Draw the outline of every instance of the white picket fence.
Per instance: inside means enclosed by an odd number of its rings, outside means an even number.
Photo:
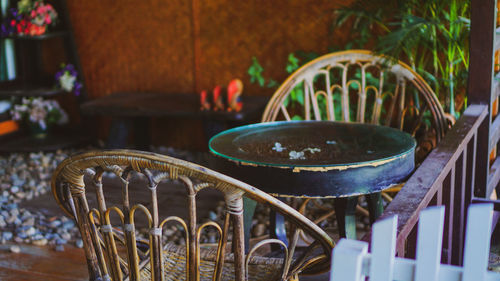
[[[464,252],[463,267],[440,264],[443,235],[444,217],[444,207],[440,206],[428,208],[420,213],[418,228],[416,260],[395,257],[397,217],[389,218],[373,224],[371,253],[368,253],[368,243],[360,241],[342,239],[336,246],[333,251],[330,281],[361,281],[368,277],[370,281],[390,281],[394,280],[405,281],[485,281],[500,280],[500,273],[487,271],[490,246],[491,226],[493,208],[491,204],[477,204],[469,206]]]

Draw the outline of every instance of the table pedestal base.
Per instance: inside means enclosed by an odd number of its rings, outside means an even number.
[[[334,202],[335,213],[338,225],[339,234],[341,238],[357,239],[356,228],[356,220],[355,213],[358,202],[358,196],[352,197],[336,198]],[[252,222],[256,207],[257,202],[245,197],[243,198],[244,206],[244,231],[246,239],[245,240],[245,250],[248,254],[249,248],[249,239],[251,232]],[[270,237],[278,239],[288,245],[284,220],[283,216],[280,215],[271,210],[270,217]],[[365,195],[368,205],[370,220],[370,224],[373,224],[378,217],[382,214],[383,210],[382,198],[380,193],[374,193]]]
[[[368,205],[369,212],[370,224],[373,224],[376,220],[383,212],[383,205],[382,200],[381,193],[374,193],[366,195],[366,198]]]

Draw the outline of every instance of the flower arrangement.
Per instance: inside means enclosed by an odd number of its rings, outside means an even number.
[[[52,5],[44,3],[43,0],[20,0],[17,5],[17,9],[13,8],[9,9],[8,14],[1,28],[1,32],[2,36],[17,35],[24,35],[35,36],[45,34],[47,27],[55,24],[57,17],[57,13]]]
[[[67,92],[73,91],[76,96],[80,96],[80,91],[82,87],[82,83],[77,80],[78,73],[75,68],[72,64],[61,64],[61,70],[56,73],[55,76],[57,86]]]
[[[34,125],[39,127],[43,131],[47,130],[51,125],[58,124],[63,124],[68,122],[68,117],[65,111],[60,106],[58,102],[54,100],[45,100],[42,98],[37,98],[32,97],[28,98],[23,98],[21,104],[14,105],[13,109],[10,111],[13,120],[20,121],[30,126],[30,127]]]

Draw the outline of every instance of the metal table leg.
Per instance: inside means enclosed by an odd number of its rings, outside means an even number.
[[[358,202],[358,197],[347,197],[345,198],[337,198],[334,203],[336,215],[339,231],[340,237],[351,239],[356,239],[356,227],[355,214],[356,206]]]
[[[373,224],[378,217],[382,214],[383,210],[383,206],[382,202],[381,193],[372,193],[374,194],[370,194],[366,195],[366,199],[368,204],[369,214],[370,220],[370,224]]]

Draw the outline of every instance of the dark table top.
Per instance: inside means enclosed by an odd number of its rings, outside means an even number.
[[[240,112],[212,111],[200,111],[199,94],[155,93],[138,93],[126,92],[124,93],[114,93],[110,95],[88,101],[81,105],[82,113],[89,115],[101,115],[123,117],[187,117],[194,118],[205,117],[230,121],[254,120],[258,120],[262,114],[269,97],[251,96],[242,96],[243,107]]]
[[[338,197],[347,195],[362,194],[380,191],[400,181],[410,174],[414,167],[414,154],[416,142],[409,134],[393,128],[369,124],[323,121],[293,121],[252,124],[227,130],[213,137],[209,143],[210,151],[216,156],[218,167],[221,171],[254,185],[268,192],[281,195],[306,196],[329,196]]]
[[[310,167],[328,167],[358,165],[380,162],[403,157],[415,148],[416,142],[409,134],[389,127],[366,124],[322,121],[297,121],[293,122],[280,122],[262,123],[238,127],[223,132],[211,138],[209,146],[212,152],[219,156],[244,163],[268,166]],[[292,151],[296,152],[294,157]]]

